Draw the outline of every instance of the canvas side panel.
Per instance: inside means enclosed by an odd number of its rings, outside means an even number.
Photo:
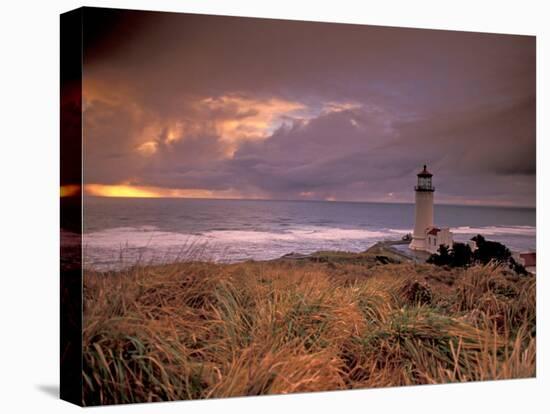
[[[61,188],[60,207],[61,239],[60,256],[60,398],[78,405],[82,405],[82,14],[82,8],[61,15],[60,22],[60,182]]]

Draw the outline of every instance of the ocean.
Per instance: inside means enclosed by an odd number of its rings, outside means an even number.
[[[363,251],[378,241],[399,239],[412,230],[414,222],[414,204],[305,201],[176,199],[102,198],[86,197],[84,208],[84,238],[83,242],[85,266],[99,269],[118,268],[138,263],[162,263],[191,258],[224,262],[273,259],[288,253],[309,253],[320,250]],[[452,228],[455,241],[465,241],[479,233],[489,239],[505,243],[512,251],[527,251],[536,249],[536,209],[470,206],[435,205],[435,225]]]

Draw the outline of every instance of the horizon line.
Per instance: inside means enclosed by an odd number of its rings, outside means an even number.
[[[157,196],[153,197],[147,196],[104,196],[87,194],[83,193],[81,197],[108,199],[171,199],[194,200],[238,201],[264,201],[287,202],[299,202],[344,203],[371,204],[392,204],[415,205],[414,201],[407,202],[405,201],[385,201],[373,200],[375,201],[364,200],[360,201],[356,200],[335,200],[313,199],[294,199],[260,198],[246,198],[224,197],[185,197]],[[477,204],[440,202],[433,205],[439,205],[463,207],[479,207],[502,208],[536,209],[536,205],[532,206],[526,205],[504,204]]]

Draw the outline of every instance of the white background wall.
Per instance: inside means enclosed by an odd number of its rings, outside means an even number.
[[[58,13],[83,5],[77,1],[13,1],[3,1],[1,13],[0,83],[1,109],[0,140],[0,171],[2,194],[0,205],[0,308],[0,412],[57,413],[75,412],[79,409],[57,399],[58,369],[58,190],[59,141],[58,131]],[[541,183],[550,181],[549,167],[542,162],[549,157],[549,107],[550,76],[548,15],[544,1],[465,0],[455,1],[428,0],[378,1],[290,1],[200,0],[193,1],[143,0],[91,0],[86,5],[284,18],[385,25],[528,34],[538,34],[538,138],[537,142],[538,204],[538,252],[549,250],[549,214],[549,190],[542,187]],[[310,394],[279,397],[265,397],[142,405],[104,408],[101,412],[140,413],[193,412],[209,413],[232,412],[302,413],[347,412],[463,413],[468,412],[517,413],[549,412],[549,371],[548,310],[549,284],[545,277],[549,268],[548,254],[539,254],[538,307],[538,379]]]

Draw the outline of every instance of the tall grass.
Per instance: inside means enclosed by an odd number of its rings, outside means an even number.
[[[475,267],[465,270],[444,270],[429,265],[356,263],[323,263],[275,261],[262,263],[220,264],[193,262],[156,266],[135,267],[129,270],[109,273],[85,272],[84,343],[84,403],[88,405],[283,393],[527,377],[535,376],[535,277],[519,278],[496,266]]]

